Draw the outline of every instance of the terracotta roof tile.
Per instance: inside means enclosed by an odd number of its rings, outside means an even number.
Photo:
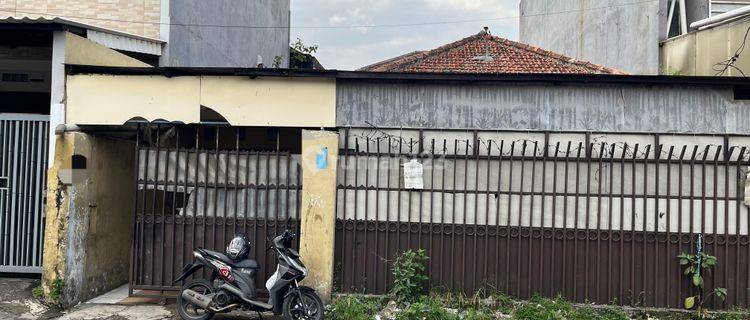
[[[573,58],[532,46],[491,35],[483,31],[477,34],[443,46],[427,51],[417,51],[380,62],[358,69],[362,71],[385,72],[419,72],[442,73],[555,73],[578,74],[584,73],[615,74],[626,74],[621,71],[584,61],[579,61]]]

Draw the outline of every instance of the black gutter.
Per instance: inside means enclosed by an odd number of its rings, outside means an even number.
[[[244,76],[252,78],[261,77],[299,77],[332,78],[340,80],[373,82],[440,83],[525,83],[523,82],[562,84],[568,83],[581,84],[600,84],[604,83],[644,85],[693,85],[723,87],[735,87],[750,88],[750,78],[740,77],[682,76],[649,75],[576,74],[465,74],[376,72],[327,70],[272,69],[268,68],[191,68],[161,67],[155,68],[111,67],[80,65],[66,65],[67,74],[71,75],[80,74],[143,75],[160,75],[169,77],[184,76]]]

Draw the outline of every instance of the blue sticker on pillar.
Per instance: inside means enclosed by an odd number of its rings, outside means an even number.
[[[316,165],[317,169],[321,170],[327,168],[328,149],[327,147],[323,147],[316,157]]]

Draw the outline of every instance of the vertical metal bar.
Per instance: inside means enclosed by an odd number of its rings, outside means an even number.
[[[712,194],[713,206],[713,215],[711,231],[713,235],[713,240],[712,248],[715,256],[718,256],[719,244],[718,221],[718,166],[719,160],[722,150],[722,146],[717,146],[713,161],[713,190]],[[718,272],[722,270],[720,268],[716,268],[716,275],[710,279],[711,286],[709,287],[711,291],[715,287],[718,280]],[[715,297],[711,295],[711,305],[717,308]],[[726,280],[726,274],[724,273],[722,278]],[[724,263],[725,267],[728,264]]]
[[[211,249],[218,250],[222,244],[217,244],[217,226],[219,218],[218,213],[218,203],[219,199],[218,196],[221,183],[219,182],[220,152],[219,153],[220,145],[220,129],[217,125],[214,129],[215,145],[215,151],[214,155],[215,161],[213,185],[212,221],[212,236],[211,238],[212,242]],[[266,201],[266,210],[268,210],[268,205]],[[266,170],[270,171],[267,165]],[[266,195],[268,194],[268,190],[266,190]],[[266,188],[268,187],[266,183]]]
[[[15,213],[17,217],[17,222],[15,229],[16,234],[14,238],[16,245],[16,250],[14,250],[14,256],[15,258],[14,265],[18,266],[22,265],[22,253],[24,244],[23,242],[25,211],[25,201],[24,201],[27,182],[26,171],[26,148],[28,143],[27,128],[27,121],[18,121],[21,125],[21,131],[20,135],[21,139],[21,146],[19,150],[18,160],[19,162],[19,186],[16,192],[18,205],[17,209]]]
[[[435,140],[433,137],[431,140],[429,157],[430,159],[430,199],[429,232],[429,241],[428,246],[431,257],[435,255],[435,252],[433,244],[434,232],[433,233],[434,225],[434,220],[435,208],[434,204],[435,184],[434,186],[435,178]],[[430,261],[428,265],[428,274],[434,274],[433,269],[434,261]],[[433,280],[430,284],[430,289],[432,288]],[[376,234],[376,244],[377,242],[377,232]],[[422,135],[421,129],[419,134]],[[440,256],[442,260],[442,252]],[[376,202],[376,209],[377,207],[377,200]],[[379,163],[379,157],[378,159],[378,165]],[[442,237],[442,231],[441,234]]]
[[[380,146],[380,137],[376,137],[375,143],[376,155],[376,159],[375,176],[376,176],[374,189],[375,191],[375,214],[374,221],[375,225],[374,229],[375,235],[375,259],[373,259],[373,271],[374,269],[373,290],[374,293],[379,293],[379,285],[378,278],[380,271],[378,257],[381,257],[380,250],[380,244],[379,240],[380,226],[381,223],[379,215],[379,210],[381,187],[380,178],[381,180],[380,171],[381,162],[380,157],[381,157]],[[385,231],[388,232],[388,226],[386,225]],[[385,186],[385,190],[388,190],[389,186]],[[388,207],[385,212],[388,216]],[[385,248],[387,251],[387,242]],[[384,286],[382,291],[385,291]]]
[[[176,265],[179,266],[177,267],[184,265],[186,260],[187,260],[186,255],[188,250],[185,250],[186,246],[186,239],[185,237],[187,220],[188,210],[187,206],[190,193],[188,191],[188,185],[190,165],[190,153],[191,149],[187,147],[185,149],[185,163],[183,173],[183,192],[182,201],[181,228],[180,255],[180,263]],[[187,127],[182,127],[183,129],[187,129]],[[189,132],[186,130],[186,136]],[[190,247],[189,250],[193,250]],[[196,165],[197,167],[197,160]]]
[[[392,139],[389,135],[387,139],[388,143],[388,147],[386,171],[386,212],[385,245],[385,255],[386,259],[390,259],[390,240],[389,240],[391,231],[390,226],[391,225],[390,216],[391,209],[390,196],[392,188],[391,185],[391,167]],[[383,286],[387,291],[389,281],[390,277],[389,278],[390,273],[386,272],[384,279]],[[398,220],[397,218],[396,223],[397,226],[396,231],[398,231]],[[380,147],[378,144],[378,151]]]
[[[547,196],[546,192],[547,166],[549,139],[549,134],[545,132],[544,137],[544,145],[542,149],[541,162],[542,167],[541,184],[540,224],[539,255],[539,273],[537,278],[539,281],[539,293],[544,295],[545,291],[545,283],[551,282],[551,279],[546,279],[544,268],[544,260],[545,252],[544,254],[545,232],[545,222],[546,208],[545,204]],[[552,220],[554,225],[554,217]]]
[[[518,210],[518,224],[519,232],[517,244],[517,251],[519,256],[516,260],[517,263],[516,268],[518,275],[517,288],[516,295],[521,298],[521,281],[522,277],[521,264],[522,249],[521,245],[522,241],[522,234],[521,230],[523,230],[522,222],[523,220],[523,198],[525,193],[524,190],[525,173],[526,161],[525,162],[526,154],[527,142],[525,139],[522,143],[521,160],[520,187],[519,191]]]
[[[592,155],[593,143],[590,143],[590,133],[585,134],[587,139],[586,150],[586,192],[585,205],[586,211],[584,215],[585,230],[586,232],[585,240],[584,263],[584,301],[589,301],[589,289],[590,285],[587,283],[590,281],[589,272],[589,249],[591,240],[589,234],[590,229],[591,189],[591,167],[594,160]]]
[[[631,307],[637,304],[635,300],[637,294],[635,290],[635,250],[636,241],[635,234],[635,225],[636,213],[635,209],[636,205],[636,185],[637,179],[636,172],[637,168],[636,163],[638,155],[639,144],[636,143],[634,147],[631,171],[631,209],[631,245],[630,262],[631,260],[630,269],[630,273],[629,273],[631,282],[630,286],[631,296]]]
[[[444,238],[446,238],[445,227],[446,229],[445,212],[445,198],[447,191],[445,188],[445,175],[446,167],[447,145],[447,138],[443,138],[443,145],[442,149],[443,153],[443,158],[441,164],[441,195],[440,218],[440,256],[443,261],[446,261],[445,257],[444,242]],[[443,277],[444,267],[442,267],[448,263],[439,264],[440,269],[438,273],[439,277],[439,283],[444,286],[445,282]]]
[[[404,184],[404,188],[407,193],[407,211],[406,209],[407,217],[406,215],[407,221],[407,240],[406,249],[412,249],[412,223],[411,219],[412,211],[412,189],[407,189]],[[413,138],[409,138],[409,156],[404,160],[408,161],[408,157],[411,157],[413,153]]]
[[[240,200],[239,197],[239,179],[240,171],[239,167],[240,157],[240,128],[235,127],[235,150],[234,181],[233,189],[232,194],[234,197],[234,206],[232,218],[232,237],[237,234],[237,230],[239,205]],[[225,194],[225,207],[227,202],[229,202],[230,196],[229,194]],[[228,215],[226,209],[225,210],[225,225],[228,220]],[[229,160],[227,159],[226,171],[229,171]],[[229,183],[228,179],[225,179],[225,184]],[[231,154],[227,153],[227,158],[229,158]]]
[[[500,210],[501,194],[502,190],[501,186],[502,178],[502,162],[504,146],[504,140],[501,140],[497,159],[498,163],[497,176],[496,208],[496,224],[495,267],[495,289],[500,290],[500,285],[499,287],[500,279],[500,227]],[[504,226],[509,230],[509,225]],[[506,252],[506,257],[508,257],[509,252]]]
[[[167,285],[169,283],[164,281],[166,258],[164,254],[165,253],[166,239],[166,229],[167,219],[165,211],[168,191],[169,179],[169,169],[170,159],[169,155],[171,151],[167,145],[164,150],[165,154],[165,166],[164,175],[162,196],[161,213],[161,227],[162,225],[161,242],[162,242],[160,247],[161,253],[159,259],[161,263],[159,271],[160,271],[159,284],[161,286]],[[155,218],[155,222],[159,221]],[[154,237],[154,241],[156,241],[156,237]],[[158,181],[158,175],[157,178]]]
[[[401,195],[402,191],[401,182],[401,167],[402,145],[402,139],[403,138],[399,137],[398,142],[398,149],[395,155],[398,173],[397,177],[399,177],[396,182],[397,186],[397,214],[395,222],[396,222],[396,248],[395,253],[398,254],[401,252],[401,226],[402,222],[401,215]]]
[[[36,139],[34,129],[34,121],[27,121],[27,135],[27,141],[25,151],[26,153],[24,159],[26,174],[25,189],[24,187],[23,201],[25,209],[22,211],[24,224],[21,232],[21,238],[23,242],[21,253],[21,266],[29,266],[29,261],[28,256],[30,244],[30,234],[32,213],[32,194],[34,185],[33,183],[34,177],[33,168],[34,156],[33,147]]]
[[[487,156],[486,160],[487,166],[486,178],[485,193],[485,222],[484,257],[484,267],[482,281],[487,284],[488,279],[488,268],[489,254],[488,250],[489,244],[489,224],[490,210],[489,212],[490,204],[489,200],[491,195],[490,186],[490,177],[492,172],[491,168],[492,150],[492,140],[488,140],[487,151]]]
[[[451,290],[455,292],[455,285],[456,281],[455,272],[457,268],[455,267],[455,232],[456,218],[455,218],[457,190],[456,183],[456,175],[458,160],[458,148],[457,150],[458,140],[454,139],[454,154],[453,160],[454,164],[453,169],[453,178],[452,183],[453,195],[451,213],[451,246],[450,244],[451,252],[451,265],[454,265],[454,266],[448,269],[451,271],[449,276],[451,283]]]
[[[614,188],[613,190],[614,174],[614,160],[615,144],[611,144],[609,155],[609,177],[608,200],[608,235],[607,278],[607,302],[611,302],[614,294],[612,292],[612,284],[614,280],[612,278],[613,273],[612,258],[612,254],[613,246],[612,248],[613,226],[613,196]],[[618,227],[622,229],[621,223]],[[622,183],[622,176],[620,176],[621,180],[620,183]]]
[[[532,259],[534,231],[534,206],[535,196],[536,174],[536,167],[538,147],[538,141],[534,141],[534,146],[532,158],[531,178],[530,185],[530,197],[529,220],[529,236],[527,258],[527,293],[530,298],[533,293],[533,282],[532,267]]]
[[[346,241],[347,227],[346,229],[347,221],[347,210],[349,182],[347,177],[349,169],[349,129],[347,128],[344,134],[344,146],[343,189],[343,193],[342,197],[343,201],[342,206],[341,225],[342,229],[341,234],[341,263],[340,276],[341,290],[345,293],[345,276],[348,265],[346,262]]]
[[[620,200],[619,229],[620,233],[619,254],[618,265],[619,263],[618,274],[619,275],[618,282],[618,300],[620,305],[624,305],[624,268],[625,264],[624,259],[625,256],[624,251],[624,242],[625,232],[624,219],[625,211],[624,207],[625,197],[625,192],[624,190],[626,182],[625,173],[625,159],[627,155],[628,149],[627,143],[624,143],[623,147],[623,151],[620,158]]]
[[[567,247],[567,231],[569,227],[567,222],[568,216],[568,206],[569,174],[569,165],[571,145],[571,141],[568,141],[564,160],[565,169],[564,172],[564,187],[563,210],[563,230],[562,241],[563,239],[562,248],[562,270],[561,274],[562,282],[562,287],[561,289],[564,296],[568,293],[567,287],[567,258],[568,254]],[[575,257],[573,257],[574,261]]]
[[[512,183],[513,173],[513,160],[515,152],[515,141],[512,141],[510,150],[509,159],[509,167],[508,190],[507,215],[506,218],[507,235],[506,244],[506,253],[505,276],[506,274],[505,283],[505,293],[510,295],[511,290],[510,281],[510,245],[512,234],[513,228],[511,224],[512,201],[513,187]],[[520,225],[519,227],[519,233],[520,231]],[[517,279],[519,277],[514,277]]]
[[[574,206],[574,242],[573,271],[573,301],[579,301],[578,296],[578,282],[574,280],[577,278],[578,272],[578,251],[579,213],[580,184],[580,170],[581,152],[584,147],[582,143],[579,143],[577,150],[576,163],[575,193]]]
[[[476,131],[474,131],[474,141],[473,139],[474,146],[475,160],[474,195],[474,231],[473,238],[474,242],[472,251],[476,257],[476,252],[478,248],[478,226],[479,184],[479,173],[480,161],[479,152],[480,148],[479,146],[480,142]],[[475,263],[472,272],[472,280],[470,288],[472,288],[472,290],[476,290],[477,283],[476,279],[476,275],[478,272],[478,263]],[[469,213],[465,212],[465,217]],[[486,261],[486,255],[484,260]]]
[[[354,194],[353,217],[353,221],[351,253],[352,266],[351,279],[352,286],[356,291],[357,285],[357,281],[356,276],[358,263],[357,262],[357,236],[358,216],[357,218],[359,204],[358,200],[359,186],[359,178],[358,180],[359,172],[359,154],[360,156],[359,138],[355,138],[354,168]]]
[[[695,144],[691,157],[690,162],[690,220],[689,225],[690,243],[689,247],[692,254],[695,254],[694,246],[695,236],[694,238],[695,229],[694,225],[695,221],[695,204],[694,206],[695,198],[695,162],[697,154],[698,148]],[[689,287],[691,294],[693,293],[692,287]]]
[[[648,161],[651,149],[651,145],[647,145],[645,152],[643,165],[644,169],[643,182],[643,216],[642,223],[643,239],[641,267],[642,269],[641,275],[642,283],[642,289],[645,293],[647,285],[646,266],[647,257],[646,259],[647,245],[647,217],[648,183],[649,178],[648,171]],[[648,298],[646,292],[643,298],[644,306]]]
[[[194,169],[194,186],[193,191],[194,195],[190,197],[193,199],[192,225],[191,230],[191,243],[190,248],[196,248],[196,239],[197,233],[196,231],[198,223],[198,215],[202,214],[204,218],[204,223],[201,228],[203,229],[201,233],[203,234],[202,241],[205,245],[205,225],[206,209],[207,203],[204,201],[204,211],[199,213],[198,207],[199,187],[199,178],[200,158],[202,153],[205,154],[206,162],[205,166],[204,187],[207,183],[208,177],[207,173],[208,171],[208,154],[207,150],[201,152],[200,145],[200,131],[202,127],[196,125],[195,130],[195,141],[196,159]],[[204,188],[203,192],[205,201],[207,196],[208,188]]]
[[[736,213],[736,230],[738,239],[737,244],[735,264],[736,274],[740,274],[740,263],[739,265],[740,257],[741,237],[742,237],[740,225],[741,222],[740,213],[742,206],[741,202],[743,197],[743,180],[741,174],[742,162],[744,162],[746,147],[741,147],[741,148],[736,161],[736,174],[735,179],[737,184],[735,193]],[[745,295],[745,299],[741,306],[746,307],[748,302],[748,293],[746,290]],[[735,287],[737,290],[740,288],[739,277],[735,277]],[[746,283],[747,287],[750,287],[750,276],[746,276]],[[746,274],[750,275],[750,264],[746,263],[747,267]],[[746,229],[747,236],[750,236],[750,228]],[[750,219],[747,220],[748,227],[750,227]],[[750,246],[748,246],[748,254],[750,257]]]
[[[724,166],[724,174],[723,178],[724,182],[724,237],[724,259],[728,262],[723,264],[724,270],[724,274],[723,281],[726,285],[728,281],[728,264],[730,235],[729,232],[729,190],[730,186],[729,181],[729,173],[730,159],[735,147],[728,148],[728,137],[724,135],[725,141],[725,146],[723,150],[725,150],[723,168]],[[727,308],[727,303],[723,299],[722,304],[723,308]],[[737,295],[734,295],[735,304],[736,306]],[[739,245],[739,240],[736,244]],[[736,220],[735,223],[739,223]],[[739,237],[737,237],[738,241]]]
[[[655,208],[654,213],[654,254],[653,273],[655,276],[655,281],[652,282],[653,288],[653,306],[659,306],[659,283],[661,279],[659,271],[660,267],[659,262],[659,252],[658,248],[659,244],[659,217],[660,213],[659,208],[659,195],[660,181],[659,177],[660,171],[660,162],[662,147],[659,143],[659,134],[654,135],[655,143],[654,142],[655,150],[654,158],[655,160],[655,171],[654,188],[655,192],[654,197]]]
[[[471,148],[473,153],[474,149],[470,144],[468,138],[465,142],[466,146],[465,148],[464,165],[464,180],[463,187],[461,191],[463,198],[462,225],[462,247],[461,254],[462,258],[461,269],[461,282],[462,286],[461,291],[465,293],[467,289],[466,282],[466,258],[467,226],[468,204],[468,195],[469,191],[468,184],[469,169],[468,167],[470,158],[469,157],[470,153],[469,149]]]
[[[679,166],[678,171],[678,195],[677,222],[678,230],[677,228],[678,236],[678,248],[677,252],[682,254],[682,236],[683,230],[682,221],[683,209],[682,211],[683,203],[683,174],[684,158],[687,147],[686,145],[683,145],[679,158],[678,162]],[[677,286],[677,303],[682,300],[682,282],[678,277]]]
[[[20,121],[21,127],[20,134],[21,140],[21,144],[18,155],[19,167],[18,167],[20,179],[19,180],[19,186],[16,192],[16,200],[19,204],[15,213],[17,217],[17,223],[15,226],[15,235],[14,240],[16,244],[16,248],[14,251],[15,260],[14,265],[18,266],[22,264],[23,238],[24,216],[25,218],[25,191],[27,183],[26,168],[26,150],[28,142],[27,129],[27,125],[26,121]]]
[[[363,290],[370,290],[370,278],[369,280],[367,269],[369,265],[368,260],[369,251],[368,240],[369,236],[368,234],[370,222],[368,219],[369,215],[369,195],[371,188],[369,176],[370,176],[369,166],[370,158],[370,137],[368,136],[364,138],[366,143],[365,150],[365,167],[364,174],[365,172],[364,204],[364,221],[363,238],[364,236],[363,244],[364,252],[363,257],[364,279]]]
[[[10,177],[12,177],[10,193],[11,193],[10,199],[11,207],[9,212],[11,221],[9,231],[10,236],[9,241],[9,256],[8,265],[16,265],[15,251],[17,250],[16,245],[17,214],[18,210],[17,204],[18,190],[21,186],[22,179],[20,177],[19,166],[20,160],[19,156],[22,139],[19,139],[21,129],[18,120],[14,124],[14,133],[12,138],[14,145],[11,155],[12,160],[11,173]]]
[[[140,156],[141,124],[136,124],[136,138],[134,151],[135,155],[133,181],[134,181],[135,193],[134,204],[131,216],[130,234],[132,241],[130,253],[129,283],[128,290],[128,295],[133,296],[133,286],[135,282],[134,274],[137,263],[136,262],[138,244],[136,231],[136,217],[138,209],[137,207],[138,199],[138,193],[140,166]]]
[[[674,150],[674,146],[670,146],[667,157],[667,179],[666,198],[667,202],[666,217],[666,256],[670,257],[674,256],[671,250],[671,220],[672,216],[671,212],[672,206],[671,204],[672,196],[671,184],[672,180],[672,159]],[[671,285],[671,274],[669,273],[672,269],[672,259],[666,259],[666,271],[667,271],[665,292],[666,296],[666,306],[670,308],[671,304],[670,294],[672,286]]]
[[[599,159],[597,189],[597,214],[596,223],[597,243],[596,256],[594,260],[596,264],[595,273],[595,278],[596,290],[594,294],[594,298],[597,301],[601,301],[600,289],[601,285],[600,273],[601,259],[602,256],[601,251],[601,243],[602,227],[601,223],[602,217],[602,196],[603,174],[603,159],[605,147],[605,143],[602,142],[599,149]]]
[[[160,160],[161,130],[161,125],[157,124],[156,141],[156,149],[155,170],[153,184],[151,216],[153,217],[153,221],[151,225],[151,251],[150,249],[151,257],[150,261],[151,265],[149,283],[150,285],[154,285],[156,260],[157,258],[155,254],[156,238],[156,224],[158,223],[157,210],[157,198],[159,179]]]
[[[0,265],[5,265],[5,259],[7,255],[7,250],[5,250],[5,228],[7,228],[8,223],[5,216],[6,194],[7,187],[9,187],[6,182],[5,188],[0,189]],[[7,137],[6,126],[7,120],[0,119],[0,177],[8,177],[5,171],[6,161],[5,157],[9,149],[6,142]]]
[[[553,163],[552,202],[551,215],[551,225],[550,258],[554,262],[557,258],[555,249],[557,229],[556,221],[557,219],[557,199],[558,195],[557,184],[558,169],[560,142],[558,141],[555,146],[555,151],[554,156],[550,159]],[[550,263],[550,275],[549,280],[550,282],[548,296],[553,296],[558,285],[555,280],[557,273],[556,263]],[[565,225],[565,221],[563,221],[562,231],[564,240]],[[549,140],[549,133],[547,133],[547,140]]]
[[[148,179],[150,167],[151,143],[152,145],[151,136],[151,124],[147,124],[143,130],[148,130],[148,145],[143,148],[145,152],[143,176],[143,197],[141,207],[141,213],[140,222],[138,227],[139,231],[138,233],[139,239],[137,247],[138,248],[136,258],[138,261],[137,267],[138,285],[142,285],[145,284],[144,277],[145,250],[144,237],[147,212],[148,184]]]
[[[165,278],[171,281],[174,277],[175,261],[178,255],[181,256],[184,250],[181,246],[178,248],[176,241],[176,208],[177,204],[176,200],[179,189],[178,182],[179,184],[180,154],[181,154],[180,147],[180,132],[182,128],[181,126],[175,126],[176,137],[175,144],[175,153],[176,151],[174,170],[174,180],[172,202],[172,237],[171,241],[172,249],[172,254],[170,254],[170,259],[169,276]],[[164,284],[169,286],[169,281]]]
[[[423,159],[423,164],[426,164],[428,158],[430,161],[430,172],[429,213],[427,224],[428,229],[427,238],[427,251],[429,256],[435,256],[433,245],[433,223],[434,205],[433,201],[434,195],[434,169],[435,165],[434,160],[434,138],[432,139],[429,153],[425,154],[424,141],[424,133],[422,129],[419,129],[419,156]],[[420,191],[420,222],[422,218],[423,202],[424,194]],[[427,270],[428,274],[432,274],[433,266],[432,260],[427,263]],[[432,278],[428,283],[428,290],[432,289],[434,282]],[[422,227],[420,224],[420,235],[422,231]]]

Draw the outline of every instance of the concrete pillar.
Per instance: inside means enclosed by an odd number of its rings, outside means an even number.
[[[47,295],[56,290],[60,305],[69,306],[89,299],[126,283],[128,278],[131,239],[130,230],[135,195],[134,176],[134,143],[80,133],[67,133],[56,136],[57,142],[52,166],[48,172],[48,187],[46,211],[46,227],[43,257],[43,286]]]
[[[322,131],[302,130],[302,149],[301,153],[302,179],[301,227],[300,250],[301,258],[308,268],[309,274],[303,284],[313,287],[324,301],[329,301],[331,296],[333,281],[334,257],[335,213],[336,205],[336,180],[339,138],[337,133],[328,131]]]

